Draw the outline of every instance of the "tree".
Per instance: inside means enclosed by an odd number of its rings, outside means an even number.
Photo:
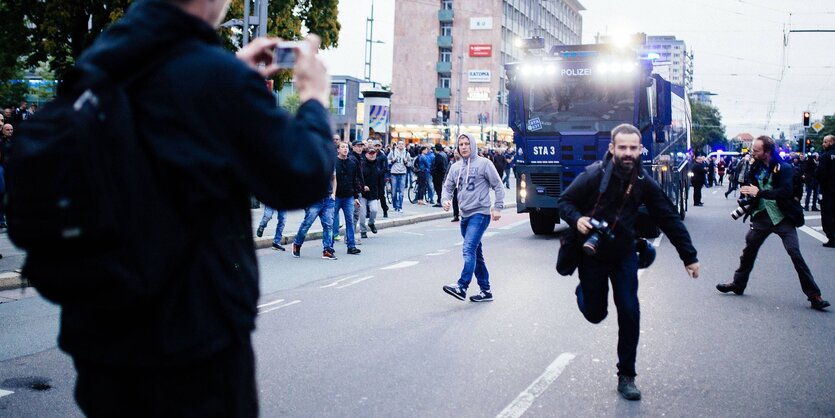
[[[721,115],[718,109],[714,106],[691,101],[691,113],[693,124],[692,149],[699,151],[704,145],[708,145],[712,149],[721,148],[725,149],[728,145],[728,141],[725,134],[725,130],[721,120]]]
[[[822,140],[827,135],[835,135],[835,114],[824,116],[821,121],[824,127],[821,131],[816,133],[812,128],[807,128],[807,138],[811,140],[811,146],[817,151],[822,150]],[[809,151],[808,146],[806,151]]]
[[[300,98],[298,93],[294,92],[286,97],[280,105],[286,110],[291,113],[296,113],[301,104]]]

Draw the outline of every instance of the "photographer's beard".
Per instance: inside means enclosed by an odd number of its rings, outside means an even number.
[[[629,155],[613,155],[613,159],[617,172],[624,175],[630,174],[636,165],[636,157]]]

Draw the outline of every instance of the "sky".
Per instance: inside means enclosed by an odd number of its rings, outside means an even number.
[[[711,98],[721,114],[729,139],[741,133],[777,135],[780,130],[788,131],[790,124],[800,123],[805,110],[811,111],[813,121],[835,112],[835,0],[579,0],[583,6],[583,42],[592,44],[595,34],[610,34],[643,32],[649,35],[674,35],[685,42],[694,55],[694,90],[706,90],[717,94]],[[364,77],[366,19],[370,15],[372,0],[340,0],[339,19],[342,26],[339,47],[322,53],[331,74]],[[385,84],[391,83],[394,12],[394,0],[374,0],[374,39],[384,42],[373,44],[372,65],[372,79]],[[802,33],[791,30],[830,30],[834,32]]]

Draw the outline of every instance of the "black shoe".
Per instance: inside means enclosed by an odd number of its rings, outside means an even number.
[[[744,293],[744,289],[739,287],[732,282],[724,284],[722,283],[716,285],[717,290],[723,293],[727,293],[731,291],[737,295],[741,295]]]
[[[361,232],[361,238],[365,239],[369,237],[368,236],[366,232]]]
[[[729,195],[732,192],[728,191],[724,193],[725,198],[727,199]]]
[[[831,240],[831,239],[827,242],[822,244],[823,247],[831,248],[835,248],[835,240]]]
[[[436,204],[432,205],[432,207],[442,207],[442,205],[440,204]]]
[[[262,237],[265,228],[264,226],[260,226],[257,228],[256,235],[258,237]]]
[[[448,285],[443,286],[443,291],[452,296],[460,300],[465,300],[466,294],[466,290],[462,289],[456,284]]]
[[[804,211],[809,211],[809,206],[807,205],[803,207]]]
[[[324,250],[323,253],[322,258],[328,260],[337,260],[337,258],[332,250]]]
[[[820,211],[819,208],[815,207],[812,207],[811,211]]]
[[[450,221],[453,222],[458,222],[460,221],[459,217],[455,217]]]
[[[472,296],[469,298],[471,302],[486,302],[493,301],[492,293],[489,291],[480,291],[479,294]]]
[[[825,308],[830,306],[830,303],[828,301],[821,299],[823,298],[819,295],[814,297],[810,299],[811,307],[816,310],[823,311]]]
[[[369,224],[368,226],[372,233],[377,234],[378,231],[377,230],[376,226],[373,224]]]
[[[296,245],[294,242],[292,245],[292,255],[293,257],[298,258],[300,257],[300,253],[301,245]]]
[[[286,250],[282,245],[275,243],[273,243],[272,246],[273,249],[281,251],[286,251]]]
[[[618,385],[617,389],[620,394],[624,398],[628,400],[641,400],[641,393],[635,384],[635,378],[628,376],[618,376]]]
[[[361,250],[355,247],[350,247],[352,248],[348,248],[347,253],[352,255],[356,255],[361,253]]]

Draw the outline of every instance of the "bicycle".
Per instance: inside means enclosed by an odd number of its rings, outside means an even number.
[[[408,198],[409,202],[413,204],[417,203],[418,199],[417,192],[418,187],[417,182],[418,182],[416,174],[413,178],[413,181],[409,184],[407,192],[408,194]],[[425,194],[422,200],[427,203],[431,202],[429,198],[429,191],[427,186],[425,189]]]

